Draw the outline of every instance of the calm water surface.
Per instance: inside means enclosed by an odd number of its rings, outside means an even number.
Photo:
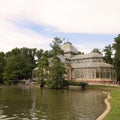
[[[42,90],[38,88],[27,86],[13,86],[5,87],[7,86],[3,87],[0,87],[0,120],[96,120],[97,117],[105,110],[105,106],[104,101],[105,95],[103,95],[101,91],[89,90],[60,90],[42,89]]]

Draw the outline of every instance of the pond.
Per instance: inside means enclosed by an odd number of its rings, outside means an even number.
[[[106,107],[104,103],[105,95],[99,90],[95,90],[67,89],[60,90],[44,89],[37,88],[32,86],[26,86],[8,86],[0,87],[0,120],[96,120],[96,119],[100,114],[104,112],[105,108]]]

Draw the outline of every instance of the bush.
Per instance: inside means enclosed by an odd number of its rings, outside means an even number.
[[[82,89],[86,89],[84,88],[89,84],[87,82],[83,81],[82,82],[81,80],[80,85],[82,88]]]
[[[69,81],[69,85],[80,86],[82,87],[83,90],[88,84],[87,82],[83,81],[79,82],[73,81]]]

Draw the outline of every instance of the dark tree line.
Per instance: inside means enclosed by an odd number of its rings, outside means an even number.
[[[43,54],[43,50],[42,49],[38,50],[35,47],[34,49],[28,48],[16,48],[6,53],[0,52],[0,83],[5,83],[7,84],[16,83],[21,80],[25,79],[29,79],[31,78],[32,70],[37,66],[38,60],[42,55]]]
[[[3,83],[3,74],[5,63],[6,59],[5,61],[5,54],[2,52],[0,52],[0,83]]]

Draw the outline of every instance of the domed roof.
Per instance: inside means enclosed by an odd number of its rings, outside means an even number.
[[[103,58],[103,56],[101,54],[92,52],[91,53],[79,55],[76,55],[71,58],[72,60],[77,59],[81,59],[94,58]]]
[[[64,52],[65,53],[72,53],[77,54],[78,52],[78,50],[72,45],[73,44],[69,42],[65,42],[61,47],[61,48]]]

